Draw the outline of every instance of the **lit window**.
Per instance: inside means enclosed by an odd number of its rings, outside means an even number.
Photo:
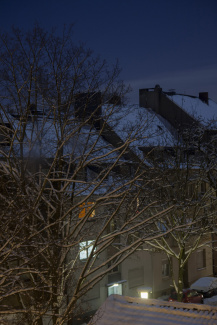
[[[79,218],[83,218],[84,217],[89,213],[91,209],[94,205],[94,202],[86,202],[82,203],[79,207],[81,209],[79,213]],[[94,217],[95,215],[95,210],[92,210],[92,211],[89,216],[90,217]]]
[[[86,241],[79,243],[79,252],[80,260],[84,260],[87,259],[90,255],[93,249],[93,242],[95,241],[91,240],[90,241]]]
[[[114,283],[116,284],[112,284],[114,285],[108,287],[108,296],[111,296],[109,295],[115,294],[122,295],[122,284]]]

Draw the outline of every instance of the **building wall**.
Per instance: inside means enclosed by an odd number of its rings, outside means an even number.
[[[202,277],[213,276],[213,259],[211,243],[211,237],[210,239],[210,244],[208,244],[204,247],[200,248],[194,252],[189,260],[188,267],[188,272],[189,286],[198,279]],[[198,253],[202,251],[205,251],[205,264],[202,268],[198,263]],[[209,239],[208,242],[209,243]]]
[[[217,276],[217,235],[215,234],[212,235],[213,251],[213,270],[214,276]]]
[[[122,294],[134,297],[139,297],[139,295],[138,288],[142,286],[151,287],[152,287],[153,279],[153,273],[152,256],[149,252],[141,250],[139,250],[130,257],[123,262],[121,267],[122,273],[123,278],[127,280],[127,281],[124,287],[124,293]]]
[[[171,289],[172,283],[171,271],[169,275],[163,275],[162,270],[162,266],[163,262],[167,260],[167,258],[166,254],[158,252],[159,253],[153,253],[153,298],[158,298],[159,296],[168,295]]]
[[[118,271],[116,273],[118,281],[116,282],[122,282],[122,295],[133,297],[140,297],[140,293],[138,289],[141,287],[152,287],[152,292],[150,295],[151,298],[157,298],[164,294],[168,294],[170,290],[172,284],[172,280],[171,276],[162,276],[162,262],[167,258],[164,253],[152,253],[144,250],[137,251],[120,265]],[[91,290],[82,302],[83,308],[94,311],[103,303],[108,296],[108,284],[111,283],[111,272],[102,280],[96,290],[96,289]],[[115,280],[115,271],[113,274]]]

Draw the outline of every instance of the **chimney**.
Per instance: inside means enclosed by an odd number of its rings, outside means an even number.
[[[200,92],[199,95],[199,99],[208,105],[209,103],[208,96],[208,92]]]
[[[154,88],[154,92],[155,91],[159,93],[163,90],[162,89],[159,84],[156,84]]]

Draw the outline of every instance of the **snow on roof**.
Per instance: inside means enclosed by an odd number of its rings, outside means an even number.
[[[193,289],[201,291],[205,291],[205,292],[215,288],[217,288],[217,278],[213,277],[203,277],[199,279],[191,285],[191,289]]]
[[[119,107],[110,117],[106,116],[107,111],[107,107],[103,105],[103,114],[105,119],[107,119],[107,122],[114,130],[123,141],[126,141],[130,134],[134,140],[129,147],[133,148],[135,153],[140,154],[138,147],[157,146],[170,146],[174,144],[174,138],[171,133],[165,125],[160,117],[150,109],[143,108],[136,105],[130,105],[132,106]]]
[[[217,128],[217,103],[216,103],[210,99],[208,100],[208,104],[207,104],[198,98],[185,95],[168,95],[166,96],[174,102],[191,116],[199,121],[204,125],[208,125],[210,129],[211,128]]]
[[[107,106],[102,107],[102,117],[107,123],[122,140],[123,142],[130,141],[130,147],[138,156],[142,157],[142,153],[139,147],[170,146],[174,145],[174,138],[166,125],[165,121],[150,109],[141,108],[137,105],[127,106],[123,107],[119,106],[112,108]],[[90,159],[97,158],[98,162],[102,158],[103,162],[110,162],[116,160],[119,154],[111,143],[107,142],[104,137],[101,136],[99,131],[89,125],[81,125],[78,120],[74,119],[66,126],[64,136],[67,140],[63,147],[63,151],[65,159],[79,159],[82,157],[86,157]],[[23,142],[24,146],[24,153],[25,157],[38,157],[51,158],[56,156],[59,140],[62,140],[60,126],[56,120],[55,124],[51,115],[46,116],[46,114],[35,117],[29,118],[26,125],[25,132],[25,137]],[[21,121],[19,117],[13,116],[8,113],[7,117],[1,111],[1,119],[5,122],[10,122],[14,131],[20,129],[22,133]],[[13,148],[18,156],[20,147],[19,131],[14,140]]]
[[[152,325],[156,324],[161,325],[186,325],[191,324],[206,325],[217,324],[217,307],[209,306],[205,305],[187,304],[176,302],[169,302],[150,299],[144,299],[115,295],[111,295],[98,310],[91,321],[90,320],[89,325],[106,325],[110,324],[123,325],[129,324],[138,325]]]
[[[97,130],[89,125],[85,125],[81,126],[81,123],[75,119],[65,128],[63,152],[65,159],[73,158],[74,160],[86,157],[88,161],[90,159],[94,162],[95,157],[99,163],[101,159],[103,162],[116,160],[119,155],[115,150],[113,146],[100,136]],[[45,116],[39,116],[35,119],[29,119],[25,126],[25,135],[23,143],[24,157],[35,157],[54,158],[58,150],[59,142],[61,138],[60,134],[61,134],[60,126],[57,121],[55,124],[53,118]],[[23,131],[24,128],[20,127],[20,119],[14,117],[9,114],[7,119],[1,114],[5,121],[11,123],[14,131],[17,135],[14,139],[13,148],[17,155],[19,155],[20,145],[19,130]]]

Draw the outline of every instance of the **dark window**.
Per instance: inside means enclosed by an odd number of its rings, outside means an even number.
[[[206,182],[203,181],[201,184],[201,195],[204,195],[206,192]]]
[[[167,259],[168,260],[163,260],[162,263],[162,277],[166,277],[170,276],[170,269],[169,260]]]
[[[196,259],[197,257],[197,268],[200,269],[205,268],[206,266],[206,251],[207,250],[203,249],[199,251],[197,251]]]

